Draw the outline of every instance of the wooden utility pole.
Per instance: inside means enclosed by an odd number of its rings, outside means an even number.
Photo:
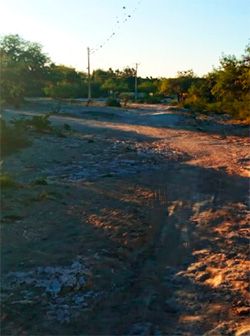
[[[88,62],[88,68],[87,66],[88,72],[88,102],[90,102],[91,98],[91,84],[90,69],[90,49],[88,46],[87,50]]]
[[[140,64],[136,63],[135,66],[136,64],[135,75],[135,91],[134,95],[135,97],[135,101],[137,100],[138,96],[138,77],[137,79],[138,65]]]

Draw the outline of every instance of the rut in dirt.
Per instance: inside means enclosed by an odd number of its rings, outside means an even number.
[[[232,294],[226,289],[218,291],[201,283],[210,277],[205,271],[207,266],[205,260],[200,267],[200,281],[196,283],[186,275],[187,269],[196,263],[195,251],[206,250],[212,255],[221,252],[235,257],[229,247],[225,246],[223,237],[219,238],[214,236],[212,232],[206,232],[207,220],[203,217],[204,228],[196,226],[196,220],[208,211],[216,213],[240,201],[244,203],[246,199],[247,189],[243,179],[235,177],[228,177],[222,172],[217,173],[212,170],[191,167],[184,164],[171,163],[154,177],[145,174],[140,179],[154,190],[150,208],[152,228],[147,240],[138,252],[134,254],[130,261],[131,276],[128,283],[112,304],[123,318],[121,323],[119,316],[110,331],[117,334],[142,335],[170,335],[190,333],[200,335],[210,331],[218,326],[218,314],[216,310],[212,312],[210,307],[220,306],[221,315],[230,326],[231,317],[229,300],[238,300],[238,293]],[[215,220],[215,224],[210,223],[210,231],[214,225],[224,221],[228,216],[227,212]],[[226,327],[222,325],[221,330]]]

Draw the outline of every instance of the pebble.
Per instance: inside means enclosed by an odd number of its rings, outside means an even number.
[[[46,311],[49,319],[54,319],[62,323],[70,321],[81,310],[86,308],[96,295],[95,291],[87,291],[85,287],[90,273],[89,269],[78,259],[75,259],[70,266],[51,266],[39,267],[27,272],[10,272],[6,277],[6,285],[3,285],[3,294],[1,298],[8,301],[11,297],[13,292],[22,288],[19,292],[20,299],[17,301],[24,302],[29,301],[33,303],[39,302]],[[37,289],[41,289],[41,293],[37,297]]]

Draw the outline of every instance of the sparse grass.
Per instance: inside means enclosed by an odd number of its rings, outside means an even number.
[[[57,127],[53,127],[51,131],[53,132],[51,133],[57,136],[57,137],[61,137],[62,138],[66,137],[66,136],[62,129]]]
[[[61,137],[66,137],[64,131],[70,131],[71,129],[70,125],[64,124],[63,128],[55,127],[52,126],[49,119],[50,115],[49,113],[45,115],[34,116],[30,119],[26,118],[20,118],[12,120],[9,124],[2,118],[0,118],[0,153],[2,157],[9,155],[31,144],[31,137],[29,137],[29,130],[33,130],[40,133],[49,133],[56,136]]]
[[[28,128],[27,119],[23,117],[19,118],[18,119],[16,118],[10,121],[13,126],[17,129],[23,131],[27,129]]]
[[[48,185],[48,183],[46,179],[47,178],[41,177],[39,178],[38,178],[31,183],[34,185]]]
[[[50,133],[56,136],[61,137],[66,137],[65,132],[64,134],[63,130],[69,130],[71,129],[69,125],[68,124],[64,124],[63,128],[59,127],[54,127],[52,126],[50,121],[49,118],[51,114],[49,112],[48,114],[36,116],[33,116],[32,119],[28,120],[27,121],[27,125],[34,129],[35,131],[43,133]]]
[[[23,125],[23,121],[21,121],[15,125],[14,123],[14,126],[6,124],[5,120],[1,119],[0,120],[0,129],[1,151],[1,156],[5,156],[10,154],[16,151],[29,145],[30,145],[31,141],[30,140],[25,132],[25,128],[20,125]]]
[[[30,119],[26,118],[19,118],[12,121],[12,123],[17,129],[22,130],[32,129],[38,132],[47,132],[52,130],[53,129],[51,125],[51,123],[49,119],[50,115],[50,113],[46,113],[48,114],[34,116]]]
[[[71,126],[69,124],[65,123],[63,126],[64,130],[69,131],[71,130]]]
[[[12,121],[12,122],[17,129],[22,130],[26,130],[30,129],[40,133],[50,133],[55,135],[59,137],[64,137],[66,136],[63,131],[63,130],[68,131],[72,130],[71,129],[70,125],[66,124],[63,125],[63,128],[57,127],[53,127],[50,122],[49,118],[51,115],[51,113],[48,113],[44,115],[33,116],[31,119],[20,118],[22,119],[16,119]]]
[[[0,185],[1,189],[14,188],[15,188],[19,187],[19,185],[11,176],[7,174],[2,174],[4,175],[0,175]]]
[[[50,194],[46,191],[42,191],[35,199],[35,200],[40,201],[42,201],[50,199]]]
[[[41,191],[38,195],[31,199],[34,201],[39,202],[50,200],[55,200],[61,196],[57,193],[56,192],[43,190],[44,191]]]
[[[47,114],[45,115],[33,116],[31,120],[27,120],[28,125],[29,125],[36,130],[36,131],[41,132],[51,131],[52,129],[51,123],[49,119],[50,115],[51,114]]]

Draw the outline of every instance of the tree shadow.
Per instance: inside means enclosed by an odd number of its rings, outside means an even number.
[[[198,132],[206,134],[225,136],[230,136],[249,137],[249,126],[237,124],[227,123],[219,116],[210,117],[209,115],[205,118],[199,118],[186,110],[174,108],[170,106],[163,106],[153,105],[140,107],[124,108],[115,108],[104,106],[91,106],[87,107],[80,105],[64,102],[60,105],[62,110],[59,114],[66,117],[75,116],[81,119],[91,121],[89,120],[104,122],[121,123],[130,125],[147,126],[151,126],[157,128],[161,128],[183,130],[187,130],[191,132]],[[29,111],[49,112],[55,103],[52,101],[35,101],[26,103],[25,106]]]
[[[144,190],[144,198],[147,192],[150,199],[150,225],[149,234],[145,241],[141,240],[141,245],[134,248],[141,251],[136,254],[128,254],[128,259],[133,273],[124,292],[121,299],[123,303],[119,308],[118,314],[123,315],[129,306],[131,313],[125,321],[112,327],[117,331],[113,334],[125,333],[131,323],[148,322],[160,326],[161,330],[166,329],[165,321],[170,319],[172,324],[181,326],[184,322],[186,328],[191,328],[195,321],[200,325],[196,327],[196,331],[208,329],[217,324],[222,315],[218,316],[216,312],[212,314],[211,309],[206,311],[206,307],[221,304],[224,310],[223,315],[226,319],[230,314],[226,297],[228,294],[236,298],[242,295],[239,291],[230,290],[230,287],[214,287],[189,276],[187,270],[197,262],[195,253],[200,250],[208,250],[210,256],[224,253],[227,259],[231,259],[247,248],[247,241],[242,241],[238,250],[233,251],[228,237],[219,237],[213,228],[218,225],[218,221],[228,219],[228,212],[222,213],[222,217],[212,222],[208,216],[207,221],[203,218],[201,226],[195,225],[194,217],[206,211],[215,211],[227,209],[235,203],[245,203],[247,195],[247,179],[236,176],[229,176],[222,172],[187,165],[174,162],[170,170],[166,169],[156,176],[145,174],[136,177],[136,181],[131,178],[131,182],[124,182],[129,185],[134,182],[140,191]],[[180,306],[180,300],[186,300],[184,304],[188,307],[191,303],[188,291],[197,296],[195,308],[185,311],[188,317],[184,317],[185,309],[173,307],[166,308],[166,303],[171,291],[176,292],[179,287],[174,288],[167,284],[165,289],[159,279],[155,278],[155,273],[159,277],[167,275],[166,267],[177,271],[172,276],[173,285],[176,277],[183,291],[187,290],[186,297],[173,296],[171,305],[175,306],[174,301]],[[192,315],[197,317],[197,312],[199,300],[205,300],[200,319],[191,318]],[[100,188],[101,197],[117,197],[116,193],[112,194],[108,189],[105,194]],[[151,293],[154,298],[148,307],[143,298]],[[118,240],[120,245],[127,248],[123,235]],[[231,221],[235,220],[240,213],[232,214]],[[107,232],[108,237],[113,240],[112,232]],[[201,265],[206,268],[206,258]],[[121,208],[128,207],[121,202]],[[195,277],[199,278],[200,274],[195,272]],[[177,275],[181,270],[185,273]],[[99,220],[106,220],[100,216]],[[228,272],[232,271],[229,265]]]
[[[191,165],[179,160],[163,160],[163,161],[158,172],[145,171],[135,174],[106,178],[98,178],[96,181],[70,184],[65,206],[58,204],[55,211],[54,203],[46,203],[46,207],[39,206],[34,209],[41,212],[39,219],[33,212],[36,223],[32,223],[32,210],[29,220],[22,226],[18,223],[14,223],[11,228],[6,228],[3,237],[5,244],[1,253],[4,259],[9,252],[13,254],[11,264],[4,266],[4,273],[17,263],[21,269],[33,267],[39,264],[64,264],[77,255],[84,255],[93,267],[93,288],[104,292],[103,298],[87,312],[83,312],[80,319],[66,326],[52,323],[45,326],[43,317],[36,315],[36,308],[29,312],[24,323],[21,305],[14,307],[19,313],[16,317],[12,316],[12,328],[23,323],[25,331],[43,335],[45,330],[51,334],[65,333],[63,334],[115,335],[128,334],[132,326],[137,323],[149,323],[154,328],[159,327],[163,334],[183,328],[185,332],[195,330],[196,334],[212,329],[222,318],[228,319],[229,311],[226,296],[233,298],[242,297],[242,292],[208,282],[212,270],[207,270],[207,262],[212,263],[214,268],[227,267],[232,270],[226,263],[246,250],[248,244],[244,239],[239,241],[239,248],[231,249],[236,241],[231,229],[215,231],[224,221],[239,222],[241,207],[245,205],[248,193],[248,179],[236,175],[231,176],[222,171]],[[109,138],[131,138],[143,141],[152,141],[156,138],[137,134],[133,131],[113,130],[104,125],[99,127],[89,126],[88,130],[95,133],[98,128],[105,128]],[[30,225],[29,229],[34,231],[43,226],[46,233],[34,241],[14,238],[18,231]],[[216,310],[211,310],[214,304],[222,304],[224,311],[221,317]],[[216,258],[209,260],[206,253],[196,253],[201,250],[208,251],[208,255]],[[205,301],[204,307],[199,306],[200,301]],[[225,255],[224,259],[219,258],[219,254]],[[232,225],[237,231],[237,225]],[[45,217],[45,210],[49,215]],[[201,272],[205,272],[203,279]]]

